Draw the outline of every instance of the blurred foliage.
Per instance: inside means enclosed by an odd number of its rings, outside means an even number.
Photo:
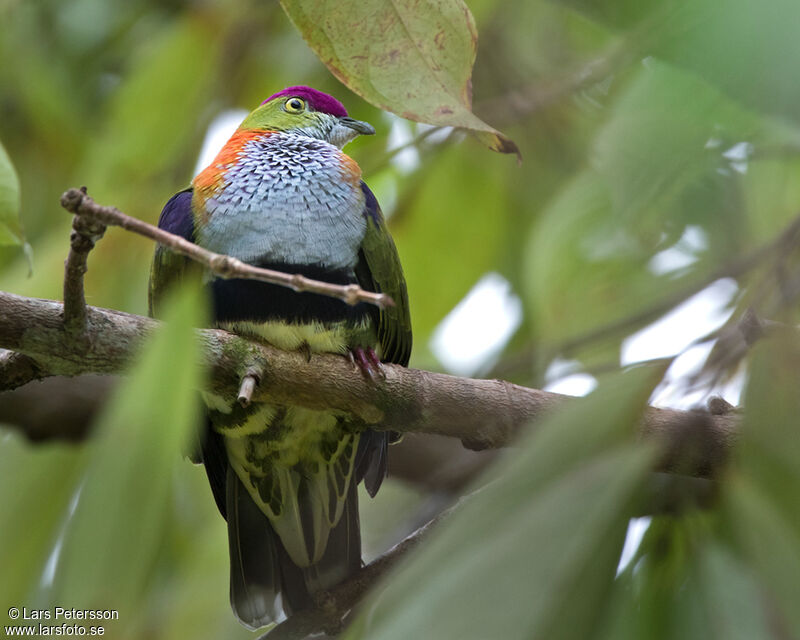
[[[180,299],[174,300],[164,316],[165,323],[149,341],[125,383],[97,421],[81,484],[75,497],[76,503],[69,516],[69,524],[60,543],[57,567],[50,599],[76,607],[117,608],[131,611],[143,592],[159,551],[165,514],[168,507],[173,464],[176,453],[186,448],[199,415],[195,392],[201,383],[199,372],[199,346],[191,328],[201,323],[199,295],[185,290]],[[164,362],[166,351],[172,356]],[[102,512],[103,522],[97,521]]]
[[[793,251],[753,253],[778,235],[800,211],[800,91],[793,65],[800,57],[797,2],[576,0],[467,0],[475,24],[457,0],[418,3],[412,22],[381,41],[379,16],[400,3],[283,3],[302,35],[278,4],[253,0],[71,0],[4,0],[0,11],[0,289],[58,299],[71,222],[57,202],[64,189],[85,184],[96,200],[153,223],[169,196],[189,182],[208,126],[227,109],[249,109],[284,85],[307,84],[340,97],[353,116],[374,123],[379,134],[349,147],[386,210],[407,272],[415,337],[414,366],[440,367],[428,341],[437,324],[487,271],[501,273],[523,300],[525,312],[501,363],[517,382],[539,384],[555,357],[569,357],[585,368],[617,368],[622,340],[651,319],[648,310],[727,273],[732,262],[761,256],[736,273],[735,318],[748,306],[774,320],[796,324],[799,266]],[[395,577],[351,633],[355,637],[490,637],[637,638],[800,638],[800,515],[796,426],[799,355],[793,340],[780,335],[743,363],[749,371],[744,439],[724,478],[718,508],[655,518],[635,559],[615,578],[615,563],[650,452],[629,436],[651,380],[628,376],[606,382],[584,403],[553,417],[546,429],[499,459],[489,487],[470,500]],[[176,322],[153,340],[86,446],[29,445],[10,433],[0,438],[0,605],[48,606],[74,598],[80,607],[101,601],[125,611],[107,635],[132,638],[252,638],[235,623],[227,604],[227,543],[202,473],[181,460],[178,446],[192,417],[193,347],[181,332],[194,312],[186,301],[176,306]],[[112,228],[90,257],[86,284],[89,303],[144,314],[151,243]],[[475,117],[503,130],[522,150],[522,165],[456,133],[410,124],[412,161],[386,147],[403,122],[371,105],[380,104],[402,114],[406,82],[422,102],[404,109],[433,124],[466,124],[430,116],[445,95],[466,118],[475,25],[480,44],[471,79]],[[362,512],[370,556],[408,527],[427,496],[390,483]],[[327,62],[360,54],[385,55],[387,46],[402,49],[406,64],[349,65],[336,75],[370,103],[340,86],[314,52]],[[687,262],[656,269],[656,257],[678,246],[689,228],[702,239]],[[443,16],[449,16],[444,47],[409,53],[420,41],[429,45]],[[443,87],[420,70],[443,55]],[[34,248],[34,276],[19,245],[26,240]],[[583,338],[611,325],[597,340]]]
[[[19,221],[20,201],[18,178],[9,158],[1,143],[0,146],[0,245],[21,245],[21,233]]]
[[[433,534],[414,559],[395,573],[385,590],[372,599],[372,606],[355,622],[347,637],[376,639],[429,638],[586,638],[605,606],[625,534],[625,526],[642,481],[653,461],[652,450],[632,443],[636,422],[656,379],[652,371],[639,371],[619,378],[545,422],[537,432],[520,443],[519,450],[480,482],[491,482],[469,497]],[[594,429],[586,431],[586,423],[591,422]]]

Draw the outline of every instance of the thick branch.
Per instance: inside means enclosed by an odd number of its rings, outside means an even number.
[[[198,330],[204,349],[205,364],[211,369],[210,390],[227,398],[237,399],[243,375],[254,368],[264,372],[252,395],[252,400],[345,411],[378,428],[406,432],[426,432],[460,438],[469,448],[482,449],[508,445],[521,427],[538,420],[554,408],[569,400],[569,396],[532,389],[497,380],[474,380],[385,364],[385,379],[377,383],[369,382],[346,358],[328,354],[313,354],[309,360],[301,353],[283,351],[264,344],[257,344],[220,330]],[[62,305],[58,302],[27,298],[0,291],[0,348],[12,349],[35,359],[42,369],[41,376],[123,372],[141,339],[158,323],[150,319],[121,312],[87,307],[87,340],[76,343],[61,328]],[[665,455],[658,468],[703,476],[710,475],[725,459],[735,439],[738,425],[738,416],[648,408],[639,430],[643,437],[656,438],[665,444]]]
[[[338,285],[310,279],[298,274],[291,274],[255,267],[230,256],[215,253],[207,250],[181,237],[129,216],[112,207],[102,206],[93,201],[83,190],[70,189],[61,196],[61,204],[65,209],[95,222],[110,226],[118,226],[151,239],[175,252],[197,261],[221,278],[245,278],[287,287],[299,292],[310,292],[337,298],[351,305],[363,302],[373,304],[382,308],[395,305],[391,297],[385,294],[367,291],[354,284],[350,285]],[[83,268],[85,272],[85,255]]]
[[[120,377],[103,375],[86,375],[75,377],[52,376],[23,385],[16,389],[0,392],[0,424],[12,426],[22,431],[31,441],[54,440],[80,441],[86,438],[92,425],[115,388]],[[3,372],[0,370],[0,388],[4,387]]]

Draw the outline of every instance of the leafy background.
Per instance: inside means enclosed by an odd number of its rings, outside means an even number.
[[[515,333],[473,371],[540,386],[553,377],[554,363],[601,381],[596,391],[502,455],[475,487],[496,481],[475,496],[372,598],[349,632],[349,638],[800,638],[800,452],[797,434],[800,347],[793,335],[772,337],[742,360],[714,360],[697,379],[671,371],[695,401],[709,395],[714,383],[747,372],[743,436],[711,508],[656,515],[633,561],[616,571],[629,517],[640,512],[654,451],[633,438],[637,415],[665,370],[651,365],[620,375],[627,336],[726,275],[733,292],[722,303],[731,326],[748,307],[773,320],[796,324],[798,268],[794,247],[745,260],[784,229],[800,209],[800,87],[796,81],[800,4],[787,1],[468,0],[471,15],[458,0],[267,3],[254,1],[5,0],[0,5],[0,281],[4,291],[58,299],[70,221],[57,199],[68,186],[86,184],[97,200],[154,223],[166,198],[190,181],[206,132],[219,115],[231,109],[249,109],[287,84],[308,84],[340,97],[354,116],[374,123],[379,134],[349,147],[386,210],[407,273],[415,334],[414,367],[445,369],[435,338],[443,320],[486,273],[501,275],[521,302]],[[170,322],[150,343],[98,420],[91,444],[29,444],[9,428],[0,434],[0,612],[8,606],[105,606],[120,610],[120,622],[108,624],[107,636],[131,638],[247,638],[228,610],[226,536],[200,471],[180,459],[180,444],[194,419],[195,347],[185,335],[203,306],[188,293],[174,302]],[[151,243],[112,228],[91,255],[86,284],[88,303],[144,314]],[[420,519],[441,496],[391,478],[377,499],[362,504],[367,555],[378,553]],[[486,146],[512,151],[515,143],[525,161],[491,153]],[[481,338],[462,331],[456,351]],[[433,131],[401,116],[444,127]],[[657,268],[677,252],[682,261]]]

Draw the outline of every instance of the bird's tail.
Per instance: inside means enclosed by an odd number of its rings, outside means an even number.
[[[261,511],[245,488],[235,471],[229,465],[226,480],[226,500],[231,571],[230,594],[232,608],[242,623],[249,628],[256,629],[310,606],[314,603],[313,594],[317,591],[330,588],[359,568],[361,561],[361,546],[356,484],[351,481],[341,519],[331,531],[325,551],[319,561],[306,568],[301,568],[293,562],[266,515]]]

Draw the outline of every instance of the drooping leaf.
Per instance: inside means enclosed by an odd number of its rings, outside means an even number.
[[[0,144],[0,246],[7,245],[19,245],[23,243],[22,231],[19,219],[20,209],[20,191],[18,177],[9,157],[1,142]]]
[[[161,537],[166,518],[174,465],[182,463],[182,448],[196,417],[197,400],[194,392],[199,384],[198,347],[192,327],[198,324],[199,304],[196,293],[182,291],[166,313],[166,321],[147,342],[127,381],[118,389],[99,419],[93,437],[86,474],[81,483],[80,494],[74,513],[69,517],[57,566],[52,596],[52,602],[69,602],[81,607],[93,606],[127,610],[130,615],[146,584],[161,546]]]
[[[520,448],[499,461],[488,475],[489,484],[457,509],[405,564],[387,579],[385,591],[370,600],[348,637],[376,640],[398,640],[412,637],[480,639],[491,638],[586,638],[604,608],[623,540],[632,503],[653,456],[651,448],[633,444],[634,426],[656,379],[640,371],[602,385],[595,393],[564,408],[521,443]]]
[[[353,91],[371,103],[408,119],[437,125],[462,127],[468,130],[491,149],[504,153],[519,153],[515,143],[475,116],[471,110],[471,75],[477,47],[477,33],[471,13],[462,0],[378,0],[370,3],[348,0],[332,3],[321,3],[314,0],[281,0],[283,8],[310,46],[336,77]]]

